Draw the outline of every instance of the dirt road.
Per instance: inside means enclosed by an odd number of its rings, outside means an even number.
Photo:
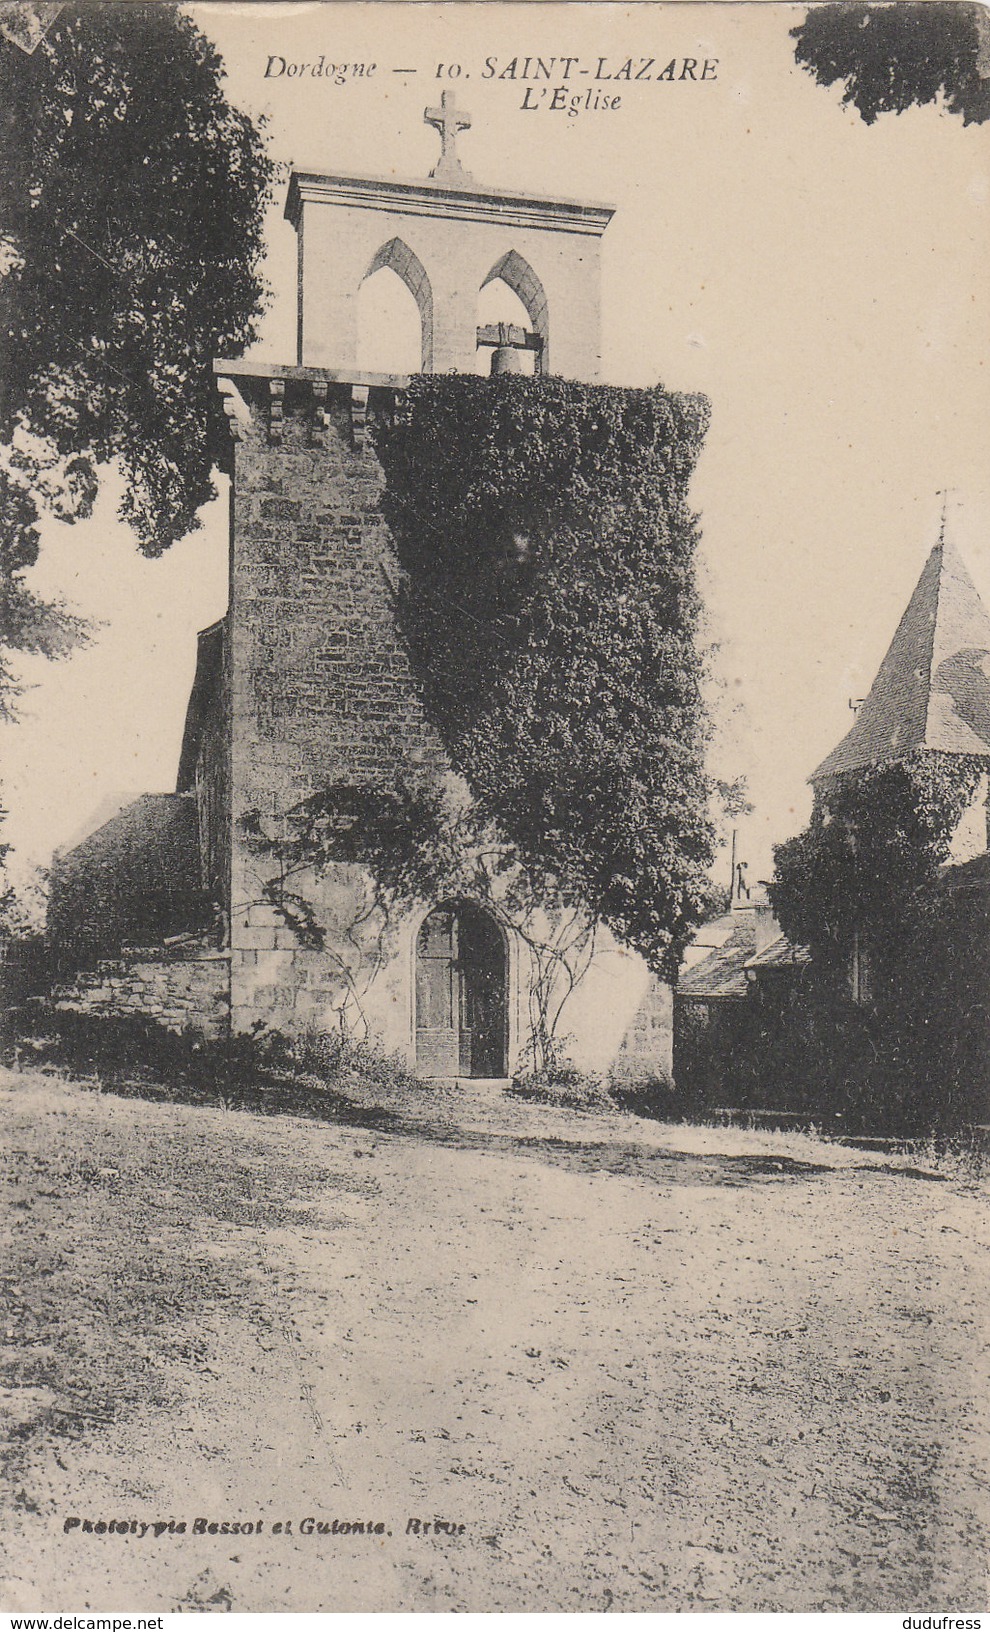
[[[5,1609],[319,1610],[979,1609],[986,1606],[988,1395],[984,1352],[989,1234],[984,1194],[812,1140],[497,1106],[447,1092],[366,1128],[114,1097],[36,1073],[5,1074],[0,1082],[11,1182],[3,1400],[14,1422],[5,1498]],[[211,1533],[196,1521],[260,1529]]]

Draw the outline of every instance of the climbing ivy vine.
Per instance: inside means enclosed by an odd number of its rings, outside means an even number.
[[[808,945],[824,965],[845,961],[854,928],[870,934],[878,950],[904,925],[918,891],[933,880],[948,857],[953,834],[986,766],[980,758],[925,751],[898,761],[865,768],[832,781],[817,797],[810,825],[803,833],[775,848],[775,880],[770,887],[771,903],[785,933],[794,941]]]
[[[396,607],[401,631],[452,764],[471,788],[477,822],[498,832],[534,895],[604,922],[667,978],[674,974],[683,944],[705,908],[714,840],[711,784],[703,763],[708,735],[698,637],[701,607],[695,577],[698,525],[686,492],[709,420],[705,401],[661,390],[628,390],[547,379],[424,376],[413,383],[399,412],[375,425],[375,445],[385,473],[384,509],[401,568]]]

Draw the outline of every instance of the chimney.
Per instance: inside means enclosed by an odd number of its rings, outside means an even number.
[[[755,936],[754,955],[759,955],[781,935],[780,927],[773,914],[769,901],[764,898],[755,903],[754,912],[754,926]]]

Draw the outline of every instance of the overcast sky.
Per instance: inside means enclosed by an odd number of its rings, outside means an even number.
[[[982,593],[990,600],[988,134],[929,107],[866,126],[794,65],[790,32],[804,8],[766,5],[335,5],[194,5],[191,12],[224,53],[232,99],[253,114],[267,113],[274,156],[303,169],[423,177],[437,158],[438,138],[421,116],[447,84],[474,118],[460,151],[479,183],[614,203],[617,212],[603,239],[603,379],[707,393],[713,423],[692,491],[704,525],[703,581],[732,719],[718,769],[746,775],[755,811],[740,836],[756,876],[767,872],[771,844],[804,825],[811,800],[805,778],[852,723],[848,700],[864,696],[939,529],[940,489],[950,489],[949,525]],[[57,666],[31,662],[21,724],[0,731],[8,835],[25,858],[43,863],[111,797],[173,786],[197,631],[225,610],[227,529],[224,497],[205,512],[205,526],[157,562],[145,562],[114,518],[113,483],[89,524],[48,527],[36,584],[103,622],[90,647]],[[714,79],[597,83],[622,105],[602,112],[524,111],[525,83],[501,70],[524,57],[580,57],[582,91],[624,62],[717,59]],[[295,241],[282,215],[284,183],[270,221],[268,278],[276,291],[257,356],[295,361]],[[372,78],[265,77],[270,58],[309,64],[376,62]],[[436,80],[437,64],[460,64],[460,78]]]

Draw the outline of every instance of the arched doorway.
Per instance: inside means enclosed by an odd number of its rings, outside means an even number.
[[[499,1078],[506,1074],[507,991],[507,957],[504,936],[492,916],[470,902],[446,903],[430,913],[420,928],[416,946],[416,1068],[423,1076]]]

